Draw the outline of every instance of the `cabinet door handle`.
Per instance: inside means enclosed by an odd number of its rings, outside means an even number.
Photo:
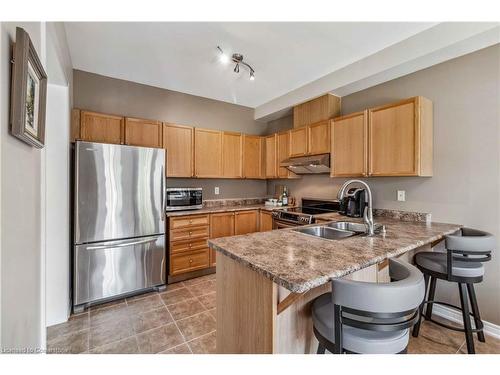
[[[192,263],[194,261],[191,259],[189,259],[189,263]]]

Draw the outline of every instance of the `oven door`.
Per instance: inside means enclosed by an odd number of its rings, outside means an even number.
[[[283,229],[296,227],[301,225],[301,224],[278,220],[277,219],[273,219],[273,229]]]
[[[169,188],[166,192],[166,210],[169,211],[183,210],[196,209],[202,208],[202,190]]]

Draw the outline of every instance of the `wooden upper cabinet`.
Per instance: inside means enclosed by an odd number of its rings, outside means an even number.
[[[295,106],[293,114],[294,128],[298,128],[333,118],[340,114],[341,100],[339,97],[331,94],[327,94],[317,98]]]
[[[297,175],[291,172],[285,167],[280,167],[280,163],[289,158],[290,156],[290,131],[285,131],[287,132],[282,132],[277,134],[277,163],[278,177],[281,178],[297,177]]]
[[[80,134],[80,123],[81,113],[80,109],[73,108],[71,112],[71,116],[70,135],[70,142],[74,142],[77,140],[81,139]]]
[[[128,145],[161,148],[163,143],[162,134],[162,126],[161,122],[157,121],[132,118],[125,118],[125,144]]]
[[[194,129],[193,127],[164,123],[163,128],[163,146],[166,151],[166,156],[167,160],[166,164],[167,174],[168,177],[192,177],[194,174],[194,163],[193,159],[194,147]]]
[[[432,135],[433,131],[432,118],[432,102],[422,97],[416,97],[375,108],[369,109],[368,133],[369,137],[369,176],[432,176]]]
[[[209,178],[222,176],[222,132],[217,130],[195,128],[195,177],[204,177]]]
[[[367,160],[368,156],[367,149],[368,111],[363,111],[336,118],[332,122],[331,133],[332,144],[331,148],[332,152],[331,161],[331,177],[358,177],[367,175]]]
[[[265,137],[265,178],[273,178],[277,177],[277,136],[278,135],[275,134]]]
[[[290,130],[290,157],[302,156],[307,155],[308,149],[308,127],[303,127]]]
[[[308,154],[311,155],[329,153],[330,151],[330,120],[325,120],[317,123],[312,124],[308,126]]]
[[[235,235],[239,235],[244,234],[256,232],[258,231],[258,216],[259,210],[250,210],[246,211],[239,211],[235,213]]]
[[[230,178],[239,178],[243,177],[243,138],[241,133],[223,132],[222,138],[223,140],[222,152],[223,172],[223,177]]]
[[[263,141],[262,137],[258,136],[248,135],[243,135],[243,177],[248,178],[260,179],[264,177],[263,168],[264,170],[263,161],[264,154],[263,149]]]
[[[85,141],[118,144],[123,144],[124,136],[124,118],[119,116],[109,115],[100,113],[85,111],[81,111],[80,118],[80,139]]]

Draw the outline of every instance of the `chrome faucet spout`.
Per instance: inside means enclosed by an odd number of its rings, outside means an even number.
[[[365,182],[361,180],[353,179],[354,180],[349,180],[345,182],[339,190],[338,195],[338,199],[341,200],[343,199],[348,186],[352,184],[358,184],[362,185],[365,189],[367,193],[367,204],[364,209],[363,218],[364,222],[366,226],[368,235],[374,235],[374,229],[375,225],[373,220],[372,199],[372,195],[370,187]]]

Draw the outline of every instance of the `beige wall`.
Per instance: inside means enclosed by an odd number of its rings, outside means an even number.
[[[253,109],[237,105],[177,92],[75,70],[74,75],[74,107],[109,113],[146,118],[199,127],[242,132],[249,134],[264,134],[267,128],[265,123],[258,122],[253,119]],[[167,186],[191,186],[204,188],[204,198],[208,199],[219,198],[260,197],[266,195],[266,182],[261,180],[241,180],[219,179],[215,180],[205,179],[178,179],[170,178],[167,182]],[[220,187],[220,194],[215,197],[214,190],[215,185]]]
[[[58,298],[49,301],[51,308],[57,308],[59,303],[67,314],[69,302],[69,251],[68,246],[69,222],[60,220],[68,215],[69,191],[54,191],[53,186],[63,190],[70,171],[59,168],[67,162],[68,151],[59,154],[56,144],[59,140],[67,150],[69,137],[62,135],[69,125],[69,106],[72,76],[71,63],[63,29],[59,23],[13,23],[0,23],[0,79],[2,83],[0,93],[0,242],[0,349],[40,349],[45,347],[46,303],[46,290],[51,291],[54,284],[65,289]],[[41,149],[33,148],[9,134],[10,58],[12,44],[15,40],[15,31],[18,26],[24,28],[28,33],[48,75],[47,109],[45,147]],[[52,89],[57,88],[67,91],[63,101],[54,96]],[[46,266],[54,265],[52,261],[61,263],[49,270],[51,279],[46,283]],[[56,170],[61,179],[55,181],[47,171]],[[53,219],[46,226],[47,218],[57,218],[57,225]],[[60,241],[59,247],[54,246],[54,238]],[[54,113],[61,120],[56,124]],[[51,248],[46,258],[46,246]]]
[[[88,109],[108,113],[158,120],[199,127],[244,132],[250,134],[263,134],[266,129],[266,123],[254,121],[252,108],[242,106],[168,90],[76,70],[74,70],[74,104],[75,108]]]
[[[42,343],[41,333],[42,329],[42,296],[40,288],[41,279],[42,225],[41,200],[42,175],[41,171],[43,151],[32,147],[20,141],[9,134],[9,94],[11,45],[15,40],[15,26],[21,26],[30,34],[33,44],[43,62],[42,23],[33,23],[2,23],[0,31],[1,59],[0,80],[1,84],[0,103],[1,125],[0,134],[1,218],[0,241],[1,261],[0,282],[1,304],[1,336],[0,347],[5,349],[20,348],[39,348]]]
[[[430,178],[393,177],[389,178],[371,178],[366,180],[373,189],[375,207],[430,212],[434,221],[458,223],[492,232],[500,239],[500,145],[500,119],[499,115],[500,101],[499,89],[500,81],[500,46],[496,45],[342,98],[343,114],[421,94],[434,102],[434,176]],[[498,252],[487,265],[485,279],[477,288],[480,307],[484,319],[500,325],[500,257]],[[332,179],[327,176],[304,176],[301,180],[285,182],[294,196],[313,196],[331,198],[335,196],[343,179]],[[457,302],[457,287],[438,284],[439,297]],[[396,201],[397,190],[406,190],[406,202]],[[275,182],[268,182],[268,192],[273,193]]]
[[[266,134],[270,134],[278,132],[289,129],[293,127],[293,114],[290,114],[290,115],[274,120],[268,122],[267,127]]]

